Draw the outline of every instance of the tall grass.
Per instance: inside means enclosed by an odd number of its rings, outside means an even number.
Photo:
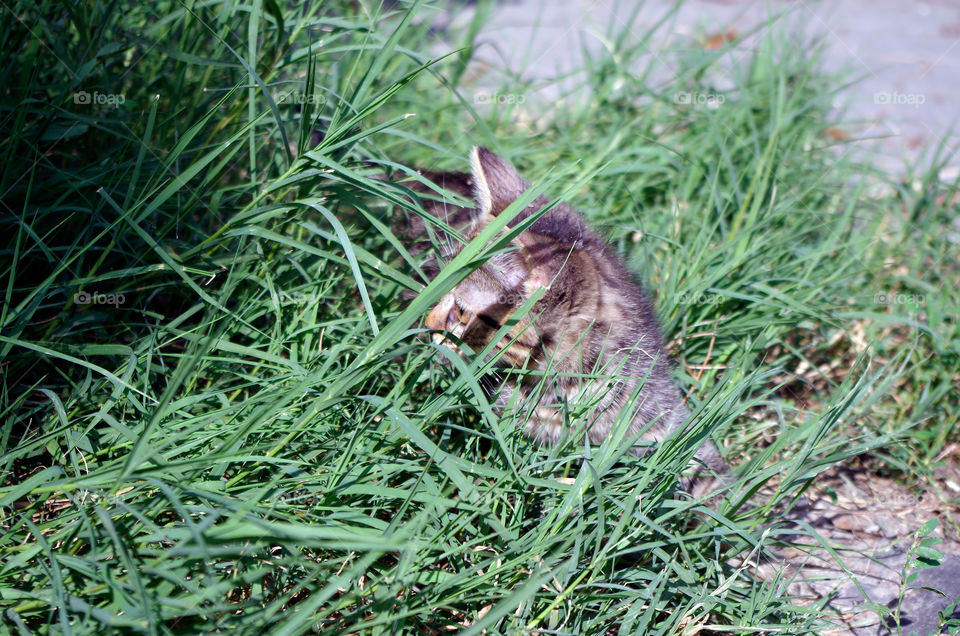
[[[746,63],[682,42],[667,59],[671,80],[661,84],[642,37],[612,32],[613,55],[588,57],[581,75],[591,97],[559,102],[534,126],[519,103],[493,108],[472,101],[483,4],[461,32],[451,27],[440,55],[426,4],[313,3],[301,8],[228,1],[196,4],[17,2],[3,9],[2,202],[4,303],[0,319],[2,394],[0,603],[5,630],[21,633],[127,631],[163,633],[233,629],[282,633],[495,633],[671,633],[701,630],[805,632],[826,621],[815,606],[796,604],[782,580],[761,582],[729,563],[777,538],[776,517],[820,470],[904,435],[924,449],[877,451],[891,466],[928,468],[952,431],[950,384],[957,357],[957,288],[937,286],[956,274],[954,263],[926,259],[947,245],[938,228],[955,208],[956,183],[945,187],[931,173],[900,194],[911,209],[909,223],[891,230],[900,203],[865,198],[863,166],[854,165],[822,133],[835,80],[818,73],[816,56],[772,23]],[[430,285],[389,227],[393,206],[417,207],[402,188],[372,177],[375,172],[410,174],[412,165],[464,170],[468,148],[478,142],[505,153],[548,194],[572,202],[606,233],[655,294],[698,425],[642,460],[628,453],[623,442],[541,448],[522,437],[516,416],[496,417],[478,386],[483,367],[418,338],[417,319],[490,251],[476,241]],[[694,502],[672,490],[676,473],[708,434],[722,442],[739,478],[723,502]],[[876,293],[917,291],[924,307],[877,306]],[[677,102],[679,92],[723,94],[716,110]],[[530,94],[535,87],[491,72],[505,94]],[[742,504],[765,483],[772,489],[754,508]],[[722,72],[737,88],[718,93],[711,83]],[[409,305],[398,300],[403,288],[421,292]],[[906,264],[909,273],[887,271],[890,258]]]

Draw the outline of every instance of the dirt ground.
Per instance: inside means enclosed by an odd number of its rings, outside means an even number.
[[[817,478],[814,485],[787,517],[798,533],[789,539],[810,548],[775,549],[775,560],[760,564],[758,572],[760,579],[772,580],[779,571],[781,578],[790,581],[790,591],[811,603],[824,602],[836,612],[837,628],[829,634],[854,634],[861,636],[896,633],[895,620],[872,609],[870,602],[893,610],[900,603],[900,624],[903,634],[938,634],[938,613],[960,620],[960,608],[945,609],[960,598],[960,514],[960,507],[947,502],[960,496],[960,445],[950,446],[945,466],[937,471],[934,488],[917,493],[896,482],[856,468],[838,467]],[[904,568],[918,528],[931,519],[938,519],[938,525],[930,535],[943,541],[934,547],[945,556],[940,567],[919,570],[916,580],[906,583]],[[825,543],[820,543],[802,532],[805,525],[815,529]]]

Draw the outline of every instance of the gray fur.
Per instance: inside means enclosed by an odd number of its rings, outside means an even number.
[[[543,443],[553,443],[571,432],[563,407],[595,403],[579,421],[591,442],[599,443],[606,438],[615,422],[629,418],[628,434],[641,440],[659,442],[671,432],[688,425],[689,414],[678,386],[670,376],[668,355],[653,306],[620,259],[569,205],[561,204],[550,210],[519,236],[512,251],[498,254],[459,284],[431,311],[426,324],[433,329],[450,332],[473,349],[482,348],[532,293],[543,287],[543,295],[501,342],[503,365],[548,373],[546,384],[535,374],[526,381],[504,380],[491,384],[492,405],[502,409],[515,398],[535,400],[525,428],[525,434]],[[460,193],[471,187],[478,209],[450,208],[434,201],[427,210],[444,219],[468,238],[472,238],[531,185],[506,161],[485,148],[476,147],[471,156],[473,175],[458,173],[430,173],[431,179]],[[684,478],[684,487],[699,495],[712,483],[709,473],[723,474],[728,471],[713,441],[707,441],[696,453],[691,472],[701,474]],[[416,218],[400,230],[423,249],[422,219]],[[549,202],[541,195],[519,214],[514,223],[529,217]],[[462,245],[444,236],[444,257],[453,256]],[[587,379],[569,376],[585,374],[601,376]],[[635,453],[643,455],[648,448],[637,445]],[[534,385],[544,384],[540,393],[534,393]]]

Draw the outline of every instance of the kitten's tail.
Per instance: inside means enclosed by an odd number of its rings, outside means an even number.
[[[695,498],[701,498],[718,489],[731,483],[732,479],[730,468],[721,456],[715,443],[711,440],[707,440],[696,452],[688,467],[687,472],[680,480],[681,485],[685,491]]]
[[[695,453],[680,481],[682,488],[696,499],[733,482],[730,468],[721,455],[717,446],[712,440],[707,439]],[[677,415],[678,427],[683,427],[689,418],[689,413],[684,407]],[[690,427],[692,423],[687,423],[686,428]]]

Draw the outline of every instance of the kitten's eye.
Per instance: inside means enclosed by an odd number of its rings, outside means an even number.
[[[456,300],[448,315],[448,324],[451,328],[458,323],[465,324],[468,322],[468,313],[460,304],[459,300]]]
[[[448,305],[448,301],[440,303],[433,308],[426,318],[425,322],[428,328],[439,331],[445,330],[453,332],[460,325],[465,325],[470,321],[472,314],[466,310],[457,301]]]
[[[461,316],[461,311],[455,303],[450,310],[447,317],[446,322],[446,327],[448,331],[453,329],[456,324],[460,322]]]

